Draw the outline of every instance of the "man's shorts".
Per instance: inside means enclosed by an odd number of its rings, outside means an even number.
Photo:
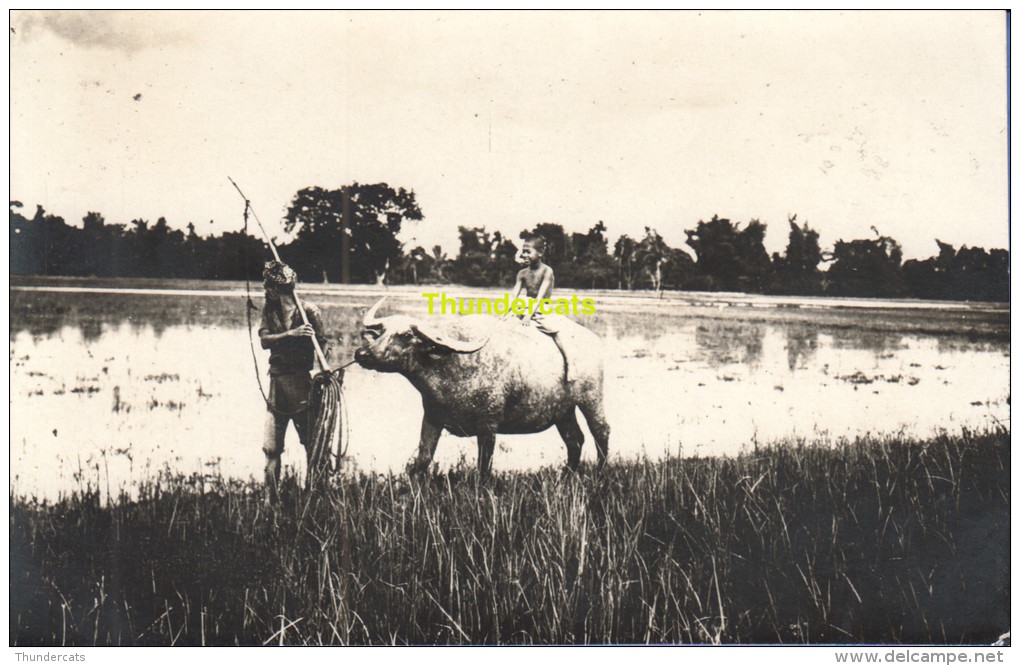
[[[271,379],[268,400],[268,409],[278,416],[294,416],[308,409],[312,385],[310,373],[304,372],[295,374],[273,375]]]
[[[562,323],[560,315],[552,314],[543,314],[536,309],[532,315],[531,320],[540,331],[549,335],[554,335],[560,332]]]

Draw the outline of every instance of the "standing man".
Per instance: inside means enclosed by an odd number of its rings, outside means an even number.
[[[265,480],[270,501],[276,501],[281,472],[281,457],[288,423],[292,420],[311,466],[312,462],[309,416],[309,402],[312,386],[311,372],[316,364],[312,336],[316,336],[323,349],[326,341],[320,312],[316,306],[308,302],[303,303],[309,324],[303,323],[294,295],[297,274],[287,265],[278,261],[266,262],[263,274],[265,293],[265,300],[259,333],[262,348],[270,350],[269,368],[270,382],[263,447],[266,457]]]

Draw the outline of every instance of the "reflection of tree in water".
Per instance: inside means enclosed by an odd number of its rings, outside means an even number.
[[[31,335],[34,340],[51,337],[57,334],[67,323],[69,308],[56,304],[49,303],[33,304],[15,297],[18,292],[11,292],[9,331],[12,338],[19,332],[26,331]]]
[[[902,332],[848,327],[833,328],[828,331],[831,335],[833,347],[837,349],[865,350],[870,351],[877,356],[883,356],[905,348],[905,336]]]
[[[607,317],[599,312],[594,315],[576,319],[579,323],[588,328],[601,337],[606,338],[611,328]],[[620,326],[620,330],[627,330]]]
[[[761,361],[765,329],[763,325],[745,322],[737,323],[707,322],[696,326],[695,337],[698,359],[712,366],[737,363],[742,363],[754,366]]]
[[[127,318],[132,332],[137,335],[144,335],[151,331],[154,335],[156,339],[160,339],[167,329],[169,328],[170,324],[165,318],[153,317],[140,318],[133,316]]]
[[[1009,340],[1002,341],[992,340],[974,336],[937,336],[937,348],[940,353],[959,352],[963,351],[970,352],[1002,352],[1008,358],[1010,354],[1010,344]]]
[[[362,311],[368,306],[353,306],[347,305],[337,306],[326,304],[320,306],[325,332],[331,343],[330,362],[335,364],[346,363],[352,359],[354,352],[361,343],[361,325]]]
[[[183,325],[245,327],[244,301],[239,298],[180,295],[118,293],[92,293],[28,292],[12,291],[10,295],[10,329],[12,334],[25,330],[35,335],[53,335],[66,326],[78,327],[86,340],[95,340],[102,332],[104,323],[115,327],[127,321],[137,332],[151,327],[159,337],[171,326]]]
[[[102,336],[104,328],[102,321],[95,318],[88,317],[81,320],[80,325],[79,323],[82,339],[87,343],[94,342]]]
[[[332,342],[330,357],[329,361],[333,364],[339,364],[346,363],[353,358],[354,352],[361,343],[360,338],[355,331],[343,330],[345,331],[333,332],[331,336]]]
[[[16,327],[12,324],[10,328],[10,334],[12,338],[19,332],[27,330],[30,335],[35,342],[55,336],[59,333],[61,326],[52,320],[31,321],[29,324]]]
[[[645,340],[652,341],[667,335],[675,335],[680,328],[687,330],[691,320],[687,319],[664,316],[660,313],[638,313],[611,311],[607,312],[598,311],[593,315],[568,317],[605,339],[611,336],[611,332],[616,332],[639,336]]]
[[[785,328],[788,366],[791,371],[798,369],[805,369],[814,357],[818,346],[818,328],[809,326],[791,326]]]

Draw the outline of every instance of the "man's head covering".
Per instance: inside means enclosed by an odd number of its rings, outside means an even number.
[[[293,287],[296,283],[296,274],[294,270],[282,262],[274,260],[266,263],[263,273],[264,286],[269,287]]]

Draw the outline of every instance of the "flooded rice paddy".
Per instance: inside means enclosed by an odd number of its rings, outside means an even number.
[[[594,292],[597,315],[577,318],[602,336],[607,346],[606,407],[612,428],[611,455],[616,458],[730,455],[779,441],[833,442],[868,435],[927,435],[1010,424],[1009,313],[1005,306],[778,298],[704,294],[643,295]],[[164,472],[209,474],[241,479],[262,478],[261,440],[265,410],[257,378],[267,390],[267,352],[249,345],[244,290],[82,288],[82,286],[12,287],[10,335],[10,485],[16,494],[50,499],[87,486],[114,493]],[[399,471],[415,452],[422,410],[417,392],[400,375],[378,374],[352,365],[344,379],[349,432],[348,467],[375,472]],[[368,288],[309,288],[304,293],[322,306],[330,334],[337,339],[330,361],[339,365],[352,357],[361,313],[382,292]],[[566,451],[554,429],[534,436],[499,436],[493,465],[496,472],[564,464]],[[475,462],[475,441],[444,434],[435,456],[441,467]],[[393,289],[384,313],[425,314],[425,303],[418,289]],[[288,434],[284,464],[303,472],[304,455],[293,429]],[[595,459],[587,429],[583,460]]]

